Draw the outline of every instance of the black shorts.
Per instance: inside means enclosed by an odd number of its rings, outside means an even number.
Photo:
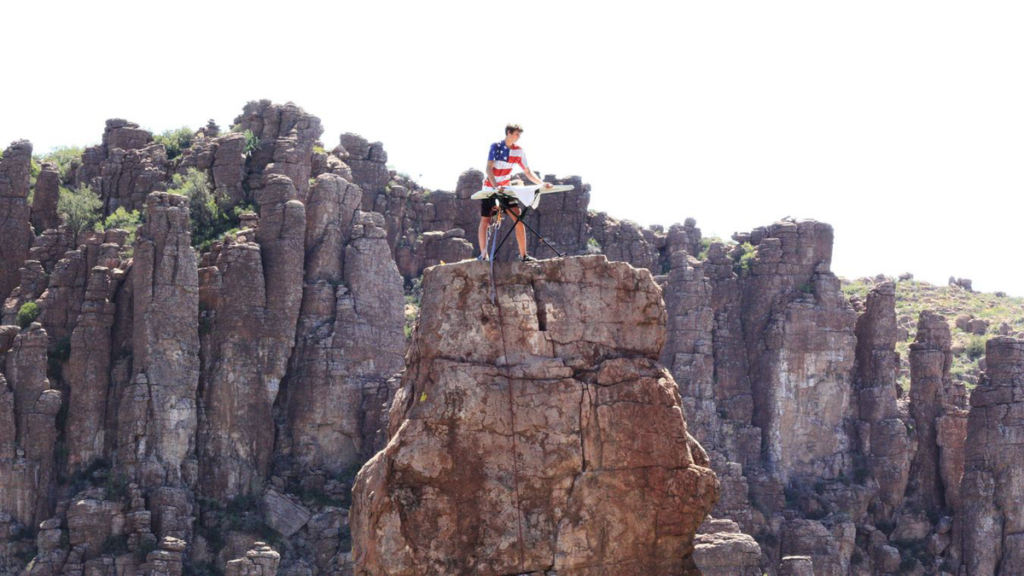
[[[482,200],[481,201],[481,217],[490,217],[497,213],[498,204],[497,203],[497,196],[490,196],[492,197]],[[508,205],[514,207],[520,207],[515,197],[508,200]]]

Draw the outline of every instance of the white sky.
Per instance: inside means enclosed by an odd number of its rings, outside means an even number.
[[[672,224],[692,215],[706,235],[728,236],[788,215],[830,222],[837,232],[832,269],[844,277],[911,271],[920,279],[943,284],[950,275],[972,278],[977,289],[1024,296],[1020,241],[1024,179],[1024,4],[1017,2],[877,1],[843,2],[815,1],[621,2],[612,10],[591,2],[304,2],[89,2],[7,3],[0,18],[0,146],[27,137],[41,153],[54,146],[98,143],[106,118],[123,117],[156,131],[187,125],[195,129],[211,117],[226,129],[248,99],[291,100],[323,119],[327,149],[347,130],[384,143],[392,165],[429,187],[451,190],[465,168],[482,168],[489,143],[501,138],[504,123],[518,120],[526,129],[521,142],[534,169],[559,175],[579,174],[593,186],[591,208],[644,224]]]

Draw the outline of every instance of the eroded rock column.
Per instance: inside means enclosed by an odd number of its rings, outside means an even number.
[[[275,437],[272,410],[292,352],[301,299],[306,218],[304,204],[297,199],[297,191],[288,177],[268,174],[258,194],[261,216],[257,230],[243,233],[241,238],[229,239],[219,246],[213,266],[202,269],[203,338],[202,419],[199,434],[199,451],[203,494],[224,499],[259,490],[270,469]]]
[[[1007,575],[1024,573],[1024,509],[1020,504],[1024,497],[1024,341],[1000,336],[988,340],[986,350],[986,369],[976,389],[971,393],[966,445],[966,466],[960,488],[962,513],[957,516],[957,532],[962,540],[962,572],[971,575],[993,574]]]
[[[306,246],[306,274],[298,343],[287,387],[287,423],[282,450],[293,457],[302,471],[319,470],[336,475],[364,461],[382,446],[374,444],[385,424],[387,393],[380,399],[376,392],[402,368],[405,349],[402,280],[392,259],[386,237],[383,218],[379,214],[360,211],[361,190],[333,173],[319,176],[311,189]]]
[[[27,202],[30,186],[30,167],[32,151],[32,144],[25,140],[13,142],[4,152],[0,161],[0,236],[3,240],[0,244],[0,299],[6,299],[19,283],[19,270],[27,258],[34,236],[30,222],[31,209]]]
[[[962,384],[953,381],[949,374],[952,362],[950,329],[945,317],[926,310],[920,315],[915,342],[911,344],[910,355],[911,380],[910,397],[910,413],[913,418],[918,445],[911,467],[908,496],[922,511],[941,510],[956,504],[958,488],[963,469],[963,439],[966,434],[964,412],[966,393]],[[943,428],[944,435],[939,435],[940,423]]]
[[[390,443],[359,472],[351,517],[357,573],[409,574],[466,572],[517,573],[546,570],[639,573],[673,573],[681,571],[697,528],[718,497],[718,483],[699,444],[688,434],[675,381],[656,361],[665,338],[665,311],[650,273],[599,256],[496,266],[497,305],[491,304],[487,268],[471,263],[435,267],[426,271],[422,314],[402,386],[392,405]]]
[[[54,512],[55,462],[54,447],[57,435],[56,420],[62,401],[61,393],[51,387],[46,375],[47,334],[40,324],[34,323],[10,340],[11,332],[0,336],[0,359],[6,356],[6,365],[0,377],[0,514],[8,514],[19,523],[30,529]]]
[[[885,282],[874,287],[868,294],[864,313],[858,319],[856,325],[857,338],[855,392],[860,423],[858,429],[862,452],[867,461],[868,471],[878,484],[878,498],[883,507],[877,511],[878,520],[889,520],[902,502],[909,475],[910,444],[907,428],[898,415],[896,389],[897,364],[898,360],[895,350],[897,331],[895,308],[895,285],[891,282]]]
[[[133,312],[132,340],[133,368],[131,381],[121,395],[117,419],[117,464],[137,479],[149,498],[149,506],[154,518],[154,531],[159,537],[170,536],[189,541],[191,521],[191,487],[196,478],[195,437],[197,424],[196,393],[199,380],[198,279],[195,252],[191,246],[188,198],[158,191],[149,195],[146,202],[146,224],[139,229],[131,272]]]

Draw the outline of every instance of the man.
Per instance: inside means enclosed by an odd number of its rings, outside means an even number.
[[[545,183],[531,171],[527,163],[523,149],[516,145],[523,130],[519,124],[508,124],[505,129],[505,139],[491,145],[486,166],[484,190],[492,189],[499,191],[504,187],[510,185],[513,169],[518,166],[532,182],[550,189],[551,184]],[[499,212],[496,195],[481,201],[481,219],[478,231],[481,260],[487,260],[486,232],[491,220]],[[525,229],[519,222],[515,227],[515,234],[522,262],[537,260],[527,255]],[[510,210],[518,219],[521,213],[518,203],[512,199]]]

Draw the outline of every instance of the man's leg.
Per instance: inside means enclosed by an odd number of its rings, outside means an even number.
[[[525,227],[518,220],[520,216],[521,212],[520,208],[518,206],[510,207],[510,210],[516,217],[517,222],[515,228],[515,234],[521,258],[526,256],[527,251],[526,244],[526,238]]]
[[[491,217],[481,216],[481,218],[478,230],[478,237],[480,250],[480,254],[486,258],[487,251],[486,240],[487,229],[490,224]]]

